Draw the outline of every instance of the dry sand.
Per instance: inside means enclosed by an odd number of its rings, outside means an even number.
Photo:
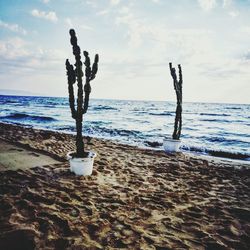
[[[162,152],[157,152],[119,144],[106,140],[92,139],[87,147],[93,149],[98,155],[95,161],[93,175],[86,177],[78,177],[69,172],[68,162],[41,164],[37,167],[26,170],[25,169],[0,171],[0,249],[153,249],[250,249],[250,169],[242,165],[237,169],[230,164],[209,161],[180,153],[175,155],[169,155]],[[0,139],[11,142],[18,146],[26,147],[27,152],[38,152],[64,162],[67,152],[74,149],[74,136],[52,132],[36,130],[12,125],[0,124]]]

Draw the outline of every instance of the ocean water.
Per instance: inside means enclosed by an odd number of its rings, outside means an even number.
[[[83,127],[83,132],[85,135],[116,140],[120,142],[141,147],[152,147],[158,149],[162,149],[162,141],[164,137],[172,136],[175,114],[175,102],[169,102],[139,101],[115,100],[91,99],[88,113],[84,116]],[[183,151],[240,159],[250,161],[250,105],[234,104],[194,103],[183,103],[183,125],[181,138],[182,142],[181,147]],[[44,97],[4,96],[0,96],[0,121],[7,123],[26,125],[36,128],[46,129],[70,133],[75,133],[75,122],[71,117],[68,98]]]

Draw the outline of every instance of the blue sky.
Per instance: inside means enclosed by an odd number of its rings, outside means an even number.
[[[70,28],[75,28],[81,49],[89,51],[92,61],[96,52],[100,55],[99,71],[96,78],[92,83],[92,98],[132,99],[155,100],[176,100],[168,65],[170,61],[175,65],[182,64],[184,81],[183,88],[184,101],[250,103],[250,0],[96,0],[0,0],[0,89],[22,90],[50,96],[67,96],[67,84],[64,64],[67,57],[73,62],[72,50],[70,45],[68,32]]]

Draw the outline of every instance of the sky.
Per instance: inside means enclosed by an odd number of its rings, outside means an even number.
[[[169,68],[169,61],[176,67],[181,63],[183,74],[183,100],[189,102],[250,103],[250,0],[98,0],[0,0],[0,89],[19,90],[47,96],[67,96],[67,82],[65,64],[67,58],[74,63],[70,41],[69,28],[75,29],[81,50],[87,50],[93,63],[94,56],[97,52],[100,58],[99,69],[96,78],[91,82],[92,88],[91,98],[175,101],[175,94]]]

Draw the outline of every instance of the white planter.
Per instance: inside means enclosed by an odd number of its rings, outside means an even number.
[[[88,157],[82,158],[71,157],[74,152],[70,152],[67,154],[67,158],[69,161],[70,167],[70,171],[75,173],[77,175],[84,175],[82,176],[90,175],[92,174],[93,168],[94,158],[96,157],[96,153],[90,151]]]
[[[163,141],[163,146],[165,151],[168,152],[177,152],[179,151],[180,143],[181,145],[181,140],[177,140],[168,138],[164,138]]]

